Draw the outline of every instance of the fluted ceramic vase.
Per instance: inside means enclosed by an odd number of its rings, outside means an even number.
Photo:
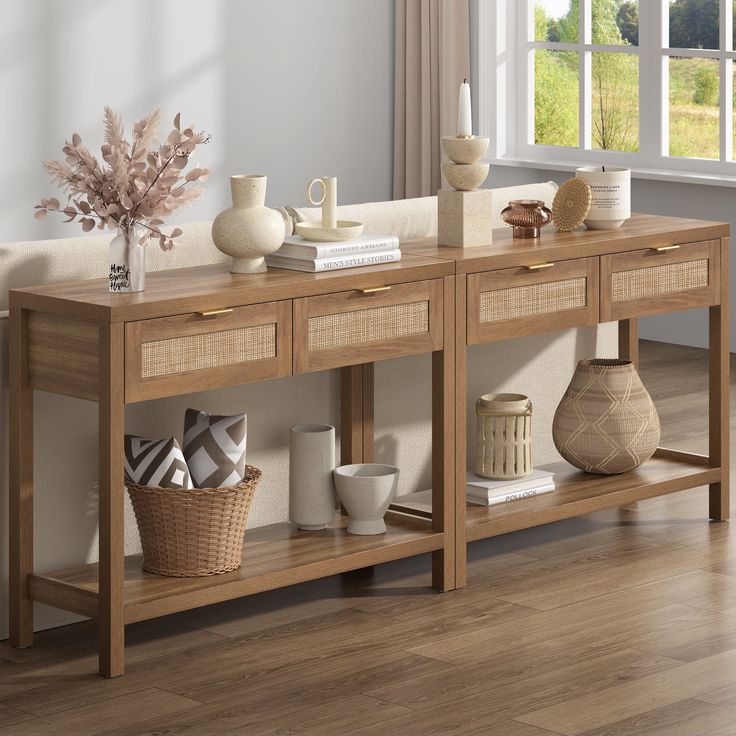
[[[566,461],[586,472],[604,474],[619,474],[636,468],[652,456],[658,446],[660,435],[660,423],[656,408],[631,361],[615,359],[581,360],[553,418],[553,440],[556,447]]]
[[[141,235],[138,226],[128,228],[119,228],[117,234],[111,241],[109,247],[109,291],[113,293],[119,293],[142,292],[145,287],[145,260],[146,248],[138,243]]]
[[[266,271],[265,256],[274,252],[282,245],[285,234],[284,219],[279,212],[265,206],[267,178],[261,175],[238,175],[231,177],[231,189],[233,206],[218,215],[212,224],[212,238],[217,248],[233,258],[230,270],[234,273],[253,273]]]
[[[323,529],[334,520],[336,512],[336,499],[333,472],[335,465],[335,429],[332,425],[310,424],[293,426],[290,431],[289,452],[289,518],[299,529],[312,531]]]

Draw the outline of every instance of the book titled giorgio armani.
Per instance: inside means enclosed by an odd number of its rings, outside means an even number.
[[[268,267],[319,273],[321,272],[388,263],[401,261],[401,252],[398,248],[390,251],[316,259],[312,258],[298,258],[282,256],[275,253],[265,258]]]
[[[289,236],[285,238],[284,243],[273,255],[302,259],[322,259],[391,251],[399,249],[399,239],[395,236],[364,236],[345,242],[309,242],[297,236]]]

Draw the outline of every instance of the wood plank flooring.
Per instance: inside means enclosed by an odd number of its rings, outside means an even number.
[[[96,626],[88,622],[38,634],[36,647],[18,651],[0,642],[0,734],[58,736],[260,736],[281,734],[325,736],[421,735],[548,736],[733,736],[736,732],[736,544],[727,524],[708,523],[705,488],[475,543],[470,547],[470,587],[444,595],[431,592],[427,557],[391,563],[369,571],[334,577],[131,626],[127,629],[128,674],[120,680],[104,680],[96,675]],[[707,367],[705,351],[642,342],[641,372],[655,399],[663,421],[663,444],[701,452],[707,451]]]

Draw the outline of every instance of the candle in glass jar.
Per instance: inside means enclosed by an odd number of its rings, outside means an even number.
[[[584,222],[589,229],[615,229],[621,226],[631,215],[630,174],[630,170],[622,167],[612,166],[589,166],[576,169],[576,176],[583,179],[590,185],[592,198],[590,210]]]
[[[472,116],[470,87],[466,78],[460,86],[459,93],[458,116],[458,126],[457,137],[472,137]]]

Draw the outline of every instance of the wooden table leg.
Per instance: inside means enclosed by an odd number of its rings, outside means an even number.
[[[359,463],[363,462],[370,463],[374,461],[374,363],[367,363],[341,369],[341,464]],[[349,576],[367,578],[374,574],[374,566],[348,571]]]
[[[362,365],[362,458],[361,463],[373,463],[375,455],[374,412],[374,363],[367,363]]]
[[[435,531],[443,531],[445,536],[444,549],[433,552],[433,586],[442,592],[455,589],[455,545],[456,533],[455,510],[456,503],[455,490],[455,318],[454,310],[455,296],[455,277],[444,277],[443,300],[444,339],[443,350],[432,353],[432,526]]]
[[[125,419],[124,390],[124,326],[121,322],[100,326],[99,452],[99,670],[105,677],[116,677],[125,673],[124,622],[124,470],[123,466]]]
[[[730,511],[730,462],[729,439],[729,343],[728,292],[729,270],[728,250],[729,238],[722,238],[720,249],[720,305],[709,307],[709,456],[711,465],[721,467],[721,481],[710,485],[709,498],[709,510],[710,518],[720,521],[728,519]]]
[[[341,416],[341,447],[340,464],[362,463],[363,451],[363,403],[364,399],[363,376],[363,365],[348,366],[341,369],[340,406]]]
[[[638,321],[635,317],[631,319],[622,320],[618,323],[619,357],[625,360],[630,360],[637,368],[639,363],[639,338]]]
[[[13,647],[26,647],[33,644],[33,605],[29,596],[28,579],[33,570],[33,392],[28,383],[28,311],[11,308],[10,316],[9,353],[9,533],[10,550],[9,571],[9,620],[10,642]]]
[[[466,499],[467,465],[467,331],[466,326],[467,276],[456,276],[455,288],[456,292],[455,323],[455,394],[454,398],[455,412],[455,474],[455,532],[456,536],[455,557],[455,588],[463,588],[467,583]]]

